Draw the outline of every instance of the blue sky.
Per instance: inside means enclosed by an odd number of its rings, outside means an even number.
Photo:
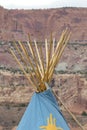
[[[6,8],[13,9],[17,8],[22,9],[20,8],[25,9],[31,9],[46,8],[50,8],[65,7],[87,7],[87,0],[0,0],[0,5]]]

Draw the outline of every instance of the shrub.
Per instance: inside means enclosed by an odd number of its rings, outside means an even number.
[[[83,116],[87,116],[87,114],[84,110],[82,113]]]

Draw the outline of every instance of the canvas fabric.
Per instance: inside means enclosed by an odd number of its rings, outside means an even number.
[[[17,128],[17,130],[43,130],[39,127],[43,126],[47,126],[47,117],[48,119],[51,113],[53,117],[54,118],[56,119],[56,126],[62,128],[64,130],[70,130],[70,128],[69,128],[67,123],[61,112],[57,102],[51,90],[49,89],[45,91],[40,93],[34,93],[30,102],[20,122]]]

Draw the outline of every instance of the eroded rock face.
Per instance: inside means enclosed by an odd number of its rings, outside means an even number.
[[[0,130],[3,130],[3,128],[4,127],[0,126]]]
[[[87,89],[86,87],[83,91],[82,89],[81,96],[81,104],[85,106],[86,110],[87,108]]]
[[[3,88],[5,89],[1,88],[0,91],[1,95],[0,96],[0,103],[4,102],[13,103],[28,103],[30,100],[33,93],[33,92],[32,88],[24,87],[18,87],[13,90],[13,88]]]
[[[49,37],[51,31],[54,34],[55,38],[58,38],[61,32],[59,32],[67,27],[70,28],[70,29],[72,32],[71,40],[78,41],[83,41],[87,40],[87,31],[85,28],[87,25],[86,19],[87,15],[87,9],[85,8],[64,8],[58,9],[40,10],[8,10],[1,7],[0,10],[0,39],[8,41],[6,40],[13,41],[14,39],[17,40],[21,39],[19,40],[25,41],[26,39],[26,33],[30,33],[32,38],[34,39],[35,37],[40,40],[42,41],[42,39]],[[68,23],[65,22],[68,21]]]
[[[12,128],[12,130],[16,130],[17,126],[16,126]]]
[[[61,74],[59,75],[54,75],[54,86],[53,88],[56,93],[57,91],[58,96],[60,96],[62,100],[63,100],[65,104],[71,107],[74,103],[77,103],[85,106],[86,108],[87,104],[87,90],[85,80],[86,81],[84,78],[85,81],[83,81],[83,79],[79,76],[71,75],[67,74],[61,75]],[[21,86],[23,84],[21,84],[19,86],[14,85],[16,86],[3,87],[0,87],[0,104],[1,102],[18,103],[28,103],[30,100],[32,96],[32,95],[34,92],[33,87],[32,89],[31,85],[25,86]],[[18,82],[22,83],[20,82],[22,82],[21,76],[20,79],[17,74],[17,78],[15,74],[15,76],[14,80],[15,84]],[[15,80],[18,78],[20,80]],[[25,81],[27,81],[26,79]],[[24,82],[24,79],[23,80]]]
[[[86,89],[82,91],[82,95],[81,93],[83,99],[87,100],[87,89]]]
[[[55,75],[55,85],[54,90],[56,91],[63,101],[68,107],[72,107],[75,103],[78,104],[79,104],[86,107],[87,101],[87,89],[86,85],[87,87],[87,82],[85,78],[81,78],[81,76],[73,75],[65,74],[67,75]]]

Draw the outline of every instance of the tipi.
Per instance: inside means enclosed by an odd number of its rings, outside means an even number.
[[[29,42],[26,43],[28,44],[23,44],[23,43],[19,41],[18,44],[14,43],[17,53],[15,53],[15,51],[11,49],[11,52],[17,62],[22,70],[26,77],[34,88],[35,89],[35,93],[34,93],[30,102],[19,124],[17,128],[17,130],[70,130],[69,126],[68,125],[61,112],[57,102],[54,96],[52,91],[48,85],[53,75],[54,70],[68,42],[70,36],[70,32],[66,29],[62,34],[58,43],[55,45],[51,35],[49,45],[47,40],[45,40],[45,46],[44,51],[42,48],[35,40],[33,45],[29,36]],[[20,57],[20,61],[19,59]]]

